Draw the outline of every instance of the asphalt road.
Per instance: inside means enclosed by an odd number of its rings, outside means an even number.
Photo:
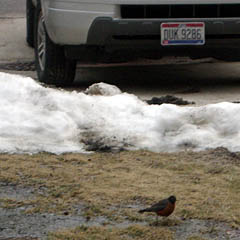
[[[26,2],[26,0],[0,0],[0,18],[9,17],[23,17],[25,16],[25,12],[26,6],[25,8]]]

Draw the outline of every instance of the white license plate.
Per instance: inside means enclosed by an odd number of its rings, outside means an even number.
[[[204,45],[205,43],[205,24],[202,22],[183,22],[179,23],[175,22],[176,23],[162,23],[161,26],[161,45],[165,46],[174,45]]]

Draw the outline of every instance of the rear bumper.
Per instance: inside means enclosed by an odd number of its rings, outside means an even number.
[[[164,56],[186,56],[190,57],[194,59],[196,58],[215,57],[213,58],[229,61],[240,61],[240,35],[238,39],[234,38],[218,39],[207,39],[205,45],[201,46],[172,46],[164,47],[160,45],[160,40],[123,40],[124,44],[110,45],[103,46],[95,45],[68,45],[64,46],[65,50],[65,55],[68,57],[66,58],[75,59],[85,63],[102,63],[125,62],[136,59],[141,58],[158,59]]]
[[[44,15],[46,28],[49,36],[54,43],[61,45],[71,44],[72,45],[86,44],[89,30],[94,20],[98,18],[99,16],[104,17],[115,18],[117,10],[115,5],[110,5],[98,4],[90,3],[92,4],[85,3],[60,1],[56,1],[52,0],[47,7],[43,7],[44,11]]]
[[[214,36],[219,36],[219,38],[230,38],[233,36],[240,36],[240,18],[234,19],[181,19],[174,19],[140,20],[130,20],[114,19],[107,17],[97,17],[93,22],[90,27],[88,34],[87,40],[87,44],[92,45],[115,45],[119,43],[123,44],[130,41],[125,40],[139,40],[134,42],[141,42],[140,40],[150,40],[155,38],[159,45],[160,39],[160,27],[161,23],[168,22],[204,22],[206,35],[208,39],[217,38]]]
[[[240,19],[210,19],[204,20],[206,29],[206,43],[202,46],[161,46],[160,41],[160,25],[164,22],[175,22],[180,20],[171,19],[167,21],[163,19],[155,20],[125,20],[115,19],[108,17],[99,17],[94,20],[89,29],[87,39],[87,44],[77,45],[66,45],[65,49],[67,57],[77,59],[88,62],[114,62],[137,58],[139,57],[156,58],[168,55],[181,56],[189,56],[193,58],[206,57],[214,57],[224,59],[234,60],[235,58],[239,59],[240,53]],[[197,21],[201,22],[201,19],[183,20],[181,18],[181,22]]]
[[[160,36],[160,24],[163,22],[205,22],[206,30],[206,35],[235,35],[240,34],[240,18],[220,18],[200,19],[196,18],[180,19],[121,19],[121,9],[119,4],[103,2],[97,4],[92,2],[87,3],[68,1],[61,1],[51,0],[48,5],[44,7],[45,24],[49,35],[52,41],[60,45],[82,45],[80,44],[101,45],[112,44],[117,43],[116,39],[130,37],[135,36],[139,38],[139,36]]]

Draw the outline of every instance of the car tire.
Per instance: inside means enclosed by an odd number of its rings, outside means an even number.
[[[40,4],[38,4],[35,13],[34,39],[35,53],[35,61],[36,69],[39,81],[48,84],[54,85],[60,87],[68,86],[72,84],[74,80],[76,69],[76,61],[66,58],[63,47],[53,43],[48,34],[45,26],[44,19],[41,8]]]
[[[26,0],[26,40],[27,42],[30,47],[34,47],[34,14],[35,8],[32,2],[32,0]]]

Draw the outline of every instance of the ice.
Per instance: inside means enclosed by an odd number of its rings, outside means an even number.
[[[198,107],[180,107],[172,104],[154,105],[149,105],[134,95],[125,93],[112,86],[101,84],[106,95],[90,95],[74,91],[70,92],[63,90],[45,87],[30,78],[0,72],[0,153],[29,153],[48,152],[58,154],[69,152],[79,152],[84,153],[90,150],[108,149],[112,150],[125,149],[145,149],[157,152],[163,151],[172,152],[189,149],[197,151],[210,148],[225,147],[232,151],[240,151],[240,105],[226,102]]]

